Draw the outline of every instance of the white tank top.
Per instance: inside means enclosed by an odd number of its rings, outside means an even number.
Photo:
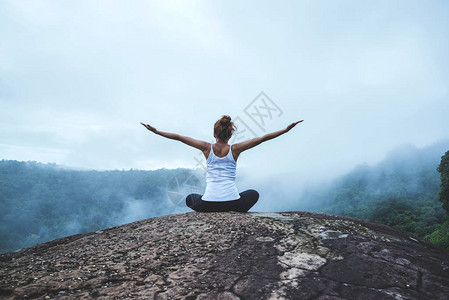
[[[211,150],[206,162],[207,166],[206,183],[206,189],[204,195],[202,196],[202,200],[209,201],[228,201],[240,199],[240,196],[235,185],[236,171],[236,162],[233,157],[232,152],[232,147],[230,144],[229,153],[224,157],[220,158],[214,154],[212,144],[211,145]]]

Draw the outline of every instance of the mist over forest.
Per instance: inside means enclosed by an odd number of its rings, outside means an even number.
[[[80,233],[84,233],[127,223],[141,219],[164,215],[183,211],[183,207],[177,205],[176,192],[184,192],[177,189],[176,179],[183,179],[193,170],[179,169],[172,170],[162,169],[151,171],[140,171],[136,170],[120,171],[84,171],[65,169],[53,164],[43,164],[36,162],[25,162],[2,160],[0,164],[0,246],[0,252],[7,252],[64,236]],[[175,196],[167,197],[167,191],[175,191]]]
[[[404,145],[390,152],[382,162],[372,166],[365,164],[357,166],[349,173],[336,179],[328,185],[309,187],[302,193],[299,201],[303,204],[300,209],[310,211],[354,217],[392,226],[423,238],[434,231],[438,224],[443,223],[447,218],[446,212],[443,208],[438,196],[441,182],[437,169],[442,157],[449,148],[449,141],[445,140],[423,148],[418,148],[412,145]],[[294,205],[291,209],[295,209]]]
[[[146,218],[189,211],[183,202],[186,194],[196,192],[201,193],[204,187],[204,175],[200,170],[182,169],[160,169],[152,171],[134,170],[111,171],[77,170],[64,168],[55,164],[44,164],[36,162],[23,162],[3,159],[0,163],[0,253],[16,250],[49,240],[73,234],[90,232]],[[360,164],[350,172],[331,181],[304,187],[293,196],[297,187],[290,187],[294,191],[281,199],[268,199],[272,193],[262,191],[260,201],[275,201],[274,211],[303,210],[349,216],[365,219],[389,225],[421,237],[430,234],[448,218],[438,198],[440,183],[440,175],[436,170],[444,153],[449,149],[449,141],[445,140],[423,148],[408,145],[400,147],[388,154],[384,160],[375,165]],[[264,210],[270,206],[259,206]]]

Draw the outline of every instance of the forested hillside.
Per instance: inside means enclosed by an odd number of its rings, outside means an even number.
[[[65,169],[53,164],[42,164],[34,162],[24,162],[1,160],[0,168],[0,252],[11,251],[45,241],[72,234],[88,232],[137,220],[172,213],[176,208],[174,204],[167,200],[167,185],[170,179],[176,175],[192,171],[183,169],[170,170],[166,169],[151,171],[84,171]]]
[[[443,141],[421,149],[412,146],[403,146],[390,153],[383,161],[374,166],[364,165],[359,166],[349,173],[337,179],[330,184],[307,189],[301,198],[300,202],[305,204],[307,210],[360,218],[392,226],[418,236],[423,237],[433,232],[447,217],[441,203],[438,198],[438,193],[441,181],[437,169],[442,157],[449,147],[449,141]]]
[[[146,218],[180,212],[188,210],[179,205],[188,193],[202,191],[186,190],[179,190],[179,204],[169,196],[174,193],[169,182],[177,184],[194,171],[185,169],[145,171],[132,170],[124,171],[85,171],[65,169],[58,165],[1,160],[0,168],[0,252],[13,251],[27,246],[72,234],[89,232]],[[441,157],[449,148],[449,141],[444,141],[422,149],[411,146],[402,147],[392,152],[381,162],[375,166],[362,165],[357,167],[351,172],[329,183],[307,188],[299,199],[281,199],[277,211],[303,210],[355,217],[389,225],[421,237],[433,233],[431,240],[449,248],[447,215],[438,197],[441,180],[437,168],[441,161]],[[190,188],[198,188],[198,181],[204,181],[203,174],[195,173],[196,184],[186,184]],[[292,202],[297,204],[291,206],[281,206]]]

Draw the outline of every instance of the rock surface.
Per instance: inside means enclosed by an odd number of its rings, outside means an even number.
[[[425,241],[386,226],[349,218],[301,212],[271,213],[200,213],[193,212],[148,219],[91,233],[71,236],[41,244],[17,252],[0,255],[0,299],[69,299],[78,298],[121,299],[126,298],[149,299],[381,299],[449,299],[449,254]]]

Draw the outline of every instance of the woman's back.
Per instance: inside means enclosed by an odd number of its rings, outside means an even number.
[[[208,158],[212,150],[214,154],[214,155],[220,158],[226,157],[228,154],[230,150],[235,161],[237,161],[238,155],[234,148],[230,147],[232,146],[228,144],[222,144],[216,143],[211,145],[213,147],[209,147],[207,148],[209,149],[204,152],[206,159]]]
[[[228,153],[224,156],[221,157],[216,155],[213,148],[214,144],[211,144],[210,152],[206,161],[207,168],[206,181],[206,190],[202,198],[203,200],[210,201],[225,201],[236,200],[240,198],[239,194],[235,185],[236,171],[236,162],[234,159],[232,152],[232,146],[229,145]],[[226,147],[222,147],[223,151]]]

